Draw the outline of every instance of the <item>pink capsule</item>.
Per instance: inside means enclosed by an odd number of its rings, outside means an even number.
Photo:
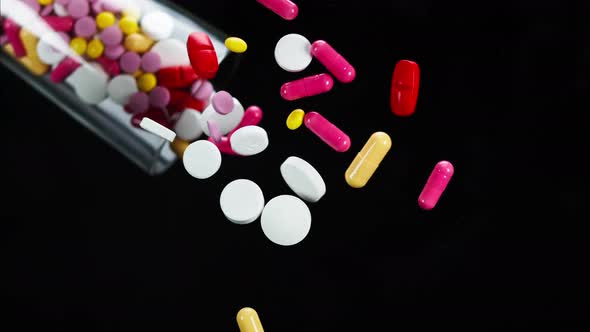
[[[304,120],[305,126],[315,134],[323,141],[338,152],[346,152],[350,148],[351,142],[349,136],[317,112],[310,112],[305,115]]]
[[[66,57],[54,68],[50,75],[51,81],[55,83],[59,83],[63,81],[71,74],[82,65],[78,61],[71,57]]]
[[[418,200],[418,203],[421,209],[426,210],[430,210],[434,208],[443,192],[446,188],[454,173],[454,167],[449,161],[441,161],[437,163],[421,193]]]
[[[328,92],[332,89],[334,83],[332,77],[326,73],[322,74],[311,76],[283,84],[281,88],[281,96],[285,99],[290,101],[306,97],[314,96],[320,94]]]
[[[6,18],[3,23],[3,27],[8,41],[13,47],[14,55],[18,58],[23,57],[27,55],[26,49],[25,49],[20,36],[20,28],[12,19]]]
[[[342,83],[349,83],[353,81],[356,76],[356,72],[353,66],[342,56],[338,53],[326,42],[322,40],[317,40],[311,46],[311,54],[320,62]]]
[[[287,0],[256,0],[261,4],[286,20],[292,20],[296,18],[298,14],[298,6],[291,1]]]

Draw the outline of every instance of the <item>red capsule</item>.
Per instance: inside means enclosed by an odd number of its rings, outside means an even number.
[[[326,73],[322,74],[311,76],[283,84],[281,88],[281,96],[285,99],[290,101],[302,98],[316,95],[328,92],[333,88],[333,80],[331,76]]]
[[[396,65],[392,79],[390,103],[391,110],[395,115],[402,116],[409,116],[413,114],[417,103],[420,81],[420,70],[418,64],[412,61],[406,60],[401,60]]]
[[[193,98],[191,94],[185,91],[181,90],[173,89],[169,89],[170,95],[170,101],[167,107],[168,111],[172,114],[184,111],[186,108],[190,108],[200,112],[201,112],[206,108],[205,102]]]
[[[95,60],[100,64],[104,71],[112,77],[119,75],[120,72],[119,61],[110,59],[104,56],[99,57]]]
[[[66,57],[54,68],[50,75],[51,82],[58,83],[63,82],[68,76],[81,66],[81,65],[78,61],[71,57]]]
[[[454,173],[454,167],[449,161],[442,161],[437,163],[421,193],[418,200],[418,203],[421,209],[426,210],[430,210],[434,208],[451,179]]]
[[[345,152],[350,148],[351,144],[349,136],[317,112],[308,112],[304,118],[304,123],[307,128],[315,134],[323,141],[337,152]]]
[[[9,43],[12,45],[15,57],[19,58],[27,55],[27,53],[23,43],[20,37],[20,27],[12,19],[6,18],[3,23],[3,27]]]
[[[353,66],[342,56],[337,52],[326,42],[322,40],[317,40],[311,46],[311,54],[320,62],[342,83],[349,83],[353,81],[356,76],[356,72]]]
[[[261,4],[275,13],[281,17],[286,20],[292,20],[296,18],[298,14],[298,8],[296,4],[288,0],[256,0]]]
[[[43,18],[48,25],[55,31],[58,31],[67,32],[71,31],[74,25],[74,19],[70,17],[66,16],[61,17],[59,16],[45,16]]]
[[[182,88],[190,86],[193,82],[199,78],[191,66],[174,66],[160,69],[156,74],[159,85],[169,88]]]
[[[190,34],[187,41],[187,49],[190,61],[195,73],[199,76],[206,79],[210,79],[216,76],[219,65],[217,55],[209,36],[205,33],[201,32],[195,32]]]

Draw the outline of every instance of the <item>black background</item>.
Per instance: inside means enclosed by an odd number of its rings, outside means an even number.
[[[195,1],[182,5],[228,33],[246,39],[249,47],[233,80],[224,87],[246,105],[259,105],[265,113],[261,125],[269,132],[270,146],[263,154],[246,158],[224,157],[220,172],[204,182],[190,177],[179,162],[163,176],[149,177],[5,69],[1,68],[2,194],[0,233],[2,264],[1,296],[9,306],[4,315],[24,321],[54,321],[45,330],[73,324],[82,331],[135,331],[153,329],[172,331],[236,331],[235,314],[243,306],[256,308],[267,331],[320,331],[421,330],[433,323],[438,330],[465,325],[477,331],[494,324],[526,326],[529,322],[568,320],[559,330],[581,328],[586,315],[588,250],[582,210],[586,205],[587,167],[584,161],[573,159],[589,151],[582,135],[588,125],[571,117],[589,110],[578,103],[587,93],[589,52],[586,18],[589,6],[582,1],[544,3],[537,1],[377,1],[299,0],[300,15],[289,23],[253,1]],[[264,237],[258,221],[244,227],[224,219],[217,200],[224,185],[237,178],[250,178],[260,185],[267,200],[281,194],[292,194],[279,173],[279,165],[290,155],[301,156],[317,168],[327,183],[327,194],[319,203],[309,205],[314,219],[309,236],[293,248],[276,246]],[[304,73],[285,73],[274,63],[273,49],[279,38],[288,33],[299,33],[311,40],[326,39],[357,68],[357,79],[349,85],[337,83],[331,93],[294,102],[282,101],[278,90],[283,82],[325,71],[316,60]],[[390,79],[396,61],[403,59],[417,60],[423,72],[417,112],[410,118],[396,118],[389,110]],[[344,182],[344,170],[374,131],[385,131],[392,137],[393,147],[366,188],[354,190]],[[319,111],[350,135],[353,147],[346,153],[335,153],[305,128],[292,132],[285,127],[285,118],[294,108]],[[435,209],[429,213],[419,210],[416,198],[437,161],[448,160],[455,165],[455,176]]]

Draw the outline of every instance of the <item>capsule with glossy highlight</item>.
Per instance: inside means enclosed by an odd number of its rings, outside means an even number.
[[[389,135],[383,132],[375,132],[368,140],[362,149],[357,155],[345,173],[345,180],[352,188],[361,188],[365,186],[376,170],[383,159],[390,149],[392,144]]]
[[[333,88],[333,80],[331,76],[326,73],[322,74],[311,76],[283,84],[281,88],[281,96],[285,99],[290,101],[312,96],[328,92]]]
[[[337,78],[341,83],[349,83],[353,81],[356,76],[356,72],[353,66],[330,45],[326,42],[322,40],[317,40],[311,46],[311,54],[328,69],[329,72]]]
[[[238,313],[236,317],[240,332],[262,332],[264,331],[257,313],[254,309],[247,307],[241,309]]]
[[[256,0],[261,4],[281,17],[286,20],[292,20],[296,18],[298,14],[298,6],[290,0]]]
[[[310,112],[305,115],[304,120],[305,126],[333,149],[338,152],[345,152],[350,148],[351,142],[349,136],[333,124],[320,114],[316,112]]]
[[[426,210],[430,210],[434,208],[451,179],[454,173],[454,167],[449,161],[439,161],[436,165],[428,179],[419,197],[418,202],[421,209]]]

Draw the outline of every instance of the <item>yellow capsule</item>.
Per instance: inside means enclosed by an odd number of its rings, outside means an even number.
[[[100,29],[104,29],[114,24],[115,24],[116,19],[114,14],[110,12],[106,11],[99,13],[96,17],[96,24]]]
[[[190,142],[179,139],[178,136],[170,143],[170,148],[174,151],[178,158],[182,159],[184,152],[189,145],[191,144]]]
[[[305,112],[301,109],[296,109],[290,113],[286,121],[286,123],[287,127],[291,130],[295,130],[299,128],[302,125],[305,114]]]
[[[42,61],[38,56],[37,49],[37,45],[39,40],[38,37],[26,29],[21,29],[19,35],[27,54],[22,58],[20,62],[31,72],[36,75],[42,75],[48,71],[49,66]]]
[[[38,3],[45,6],[48,5],[52,4],[53,2],[53,0],[38,0]]]
[[[119,22],[119,27],[122,32],[126,35],[129,35],[138,32],[139,29],[138,24],[137,18],[133,16],[123,16]]]
[[[35,61],[31,60],[32,59],[27,56],[16,59],[33,74],[38,76],[42,76],[48,71],[49,67],[45,64],[39,61]],[[11,44],[8,43],[4,45],[4,51],[13,57],[15,57],[13,48]]]
[[[230,37],[225,40],[225,45],[231,52],[238,53],[244,53],[247,49],[247,45],[245,41],[237,37]]]
[[[127,50],[139,53],[144,53],[150,49],[154,42],[153,40],[140,33],[135,33],[128,35],[125,39],[124,45]]]
[[[87,41],[83,38],[79,37],[75,37],[77,38],[73,38],[70,42],[70,46],[77,54],[82,55],[84,54],[87,48]]]
[[[345,173],[346,182],[353,188],[361,188],[365,186],[378,167],[381,162],[390,149],[392,143],[389,135],[383,132],[374,132],[368,140],[362,149],[357,155],[348,168]]]
[[[138,87],[141,91],[146,92],[150,92],[152,89],[156,87],[157,83],[157,81],[156,76],[152,73],[143,73],[137,80]]]
[[[264,331],[257,313],[254,309],[247,307],[241,309],[238,313],[236,317],[240,332],[262,332]]]
[[[89,57],[93,59],[95,59],[99,57],[103,54],[104,48],[104,46],[102,42],[98,39],[94,39],[89,43],[88,44],[86,52]]]

